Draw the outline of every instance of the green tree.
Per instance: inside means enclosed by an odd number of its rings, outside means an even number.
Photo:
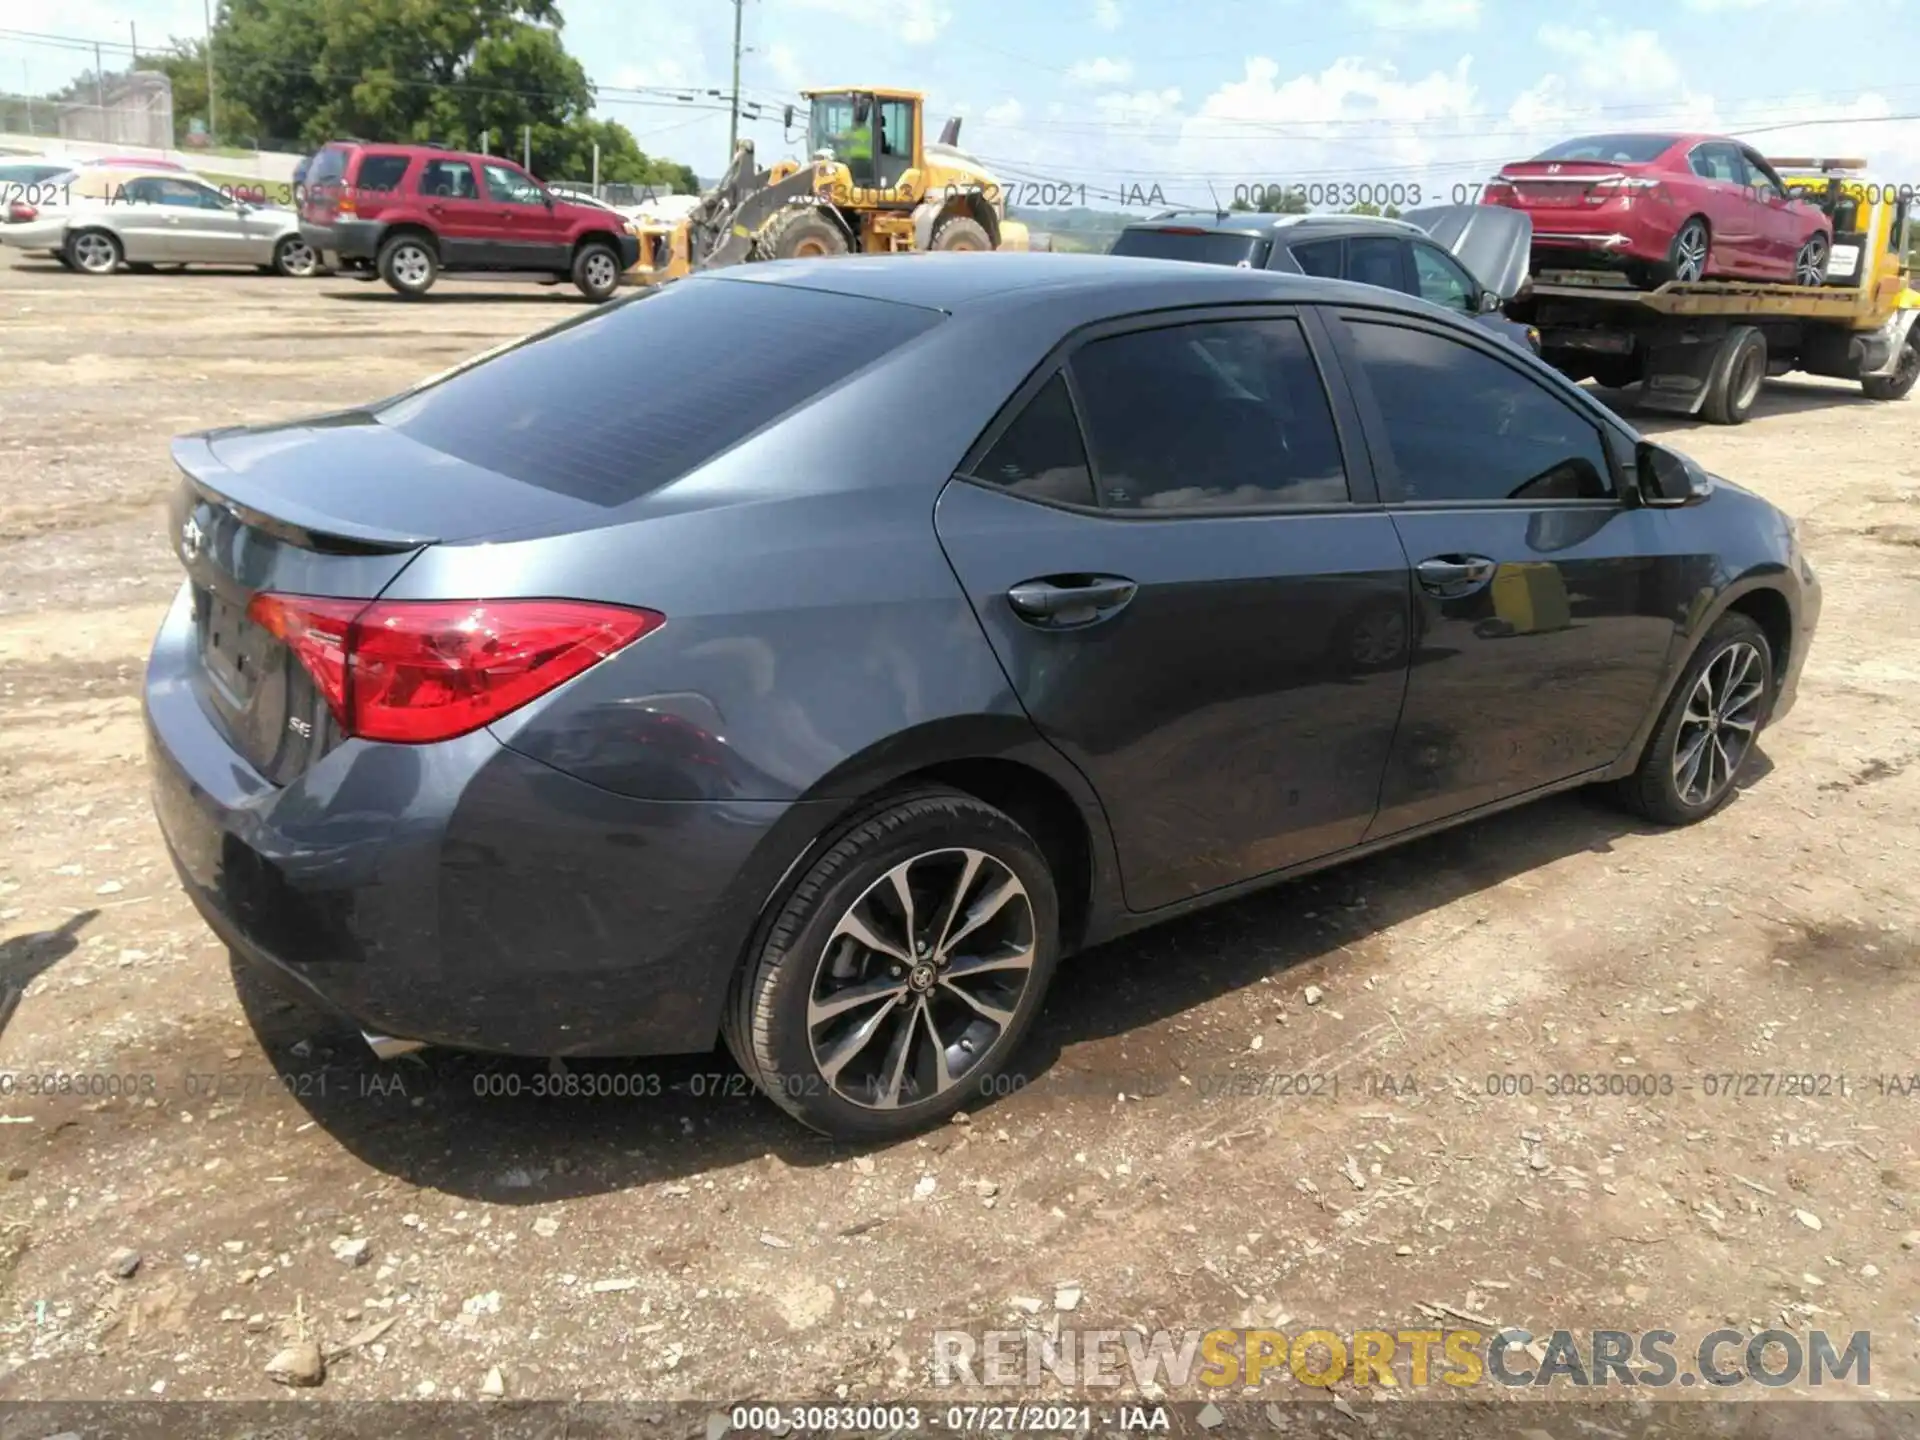
[[[556,0],[220,0],[212,40],[218,90],[218,139],[311,148],[345,136],[396,142],[433,142],[521,157],[525,133],[536,175],[584,181],[592,172],[592,145],[600,143],[602,180],[698,188],[688,167],[647,156],[624,125],[592,117],[594,93],[584,68],[565,48]],[[204,55],[197,44],[183,44],[161,65],[175,82],[176,116],[205,114]]]
[[[1235,199],[1230,206],[1231,211],[1242,213],[1261,213],[1299,215],[1309,213],[1311,207],[1304,192],[1292,189],[1281,194],[1279,187],[1269,187],[1261,193],[1261,204],[1256,205],[1245,199]]]
[[[1403,211],[1397,206],[1390,204],[1383,209],[1377,204],[1370,202],[1362,202],[1350,208],[1346,213],[1356,215],[1382,217],[1396,219],[1401,217]]]

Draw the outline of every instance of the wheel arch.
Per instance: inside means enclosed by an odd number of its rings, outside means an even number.
[[[376,258],[391,240],[404,235],[413,235],[424,241],[430,248],[436,262],[444,264],[439,237],[427,226],[420,222],[412,220],[400,220],[385,226],[380,231],[374,248]]]
[[[570,250],[570,259],[577,258],[580,252],[590,244],[603,244],[614,251],[617,261],[619,253],[618,238],[612,231],[600,228],[585,229],[575,238]]]
[[[930,250],[932,238],[942,223],[951,218],[970,218],[981,224],[994,248],[1000,245],[1000,218],[982,193],[963,192],[949,196],[943,201],[927,200],[915,209],[913,216],[915,228],[915,248],[921,251]]]
[[[1636,769],[1682,676],[1713,628],[1729,613],[1742,614],[1759,625],[1769,644],[1775,690],[1791,654],[1795,615],[1793,605],[1779,581],[1785,572],[1780,566],[1772,565],[1755,570],[1691,607],[1694,613],[1674,651],[1638,730],[1622,755],[1606,773],[1606,779],[1624,778]]]

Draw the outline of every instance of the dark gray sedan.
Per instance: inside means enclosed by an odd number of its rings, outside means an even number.
[[[355,1021],[383,1054],[425,1043],[562,1056],[704,1051],[722,1034],[748,1076],[804,1123],[841,1136],[898,1135],[1011,1087],[1022,1042],[1061,954],[1288,877],[1562,789],[1598,782],[1654,821],[1685,825],[1726,805],[1762,726],[1790,707],[1821,601],[1788,517],[1632,430],[1575,386],[1468,321],[1378,288],[1226,267],[1048,254],[776,262],[700,276],[593,311],[367,408],[180,439],[171,538],[187,575],[154,646],[145,692],[157,810],[182,880],[208,922],[242,957],[286,972]]]

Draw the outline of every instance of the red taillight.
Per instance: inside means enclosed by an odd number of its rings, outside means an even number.
[[[10,223],[22,223],[31,221],[37,218],[37,209],[31,205],[21,201],[14,201],[9,204],[7,215]]]
[[[311,675],[344,732],[355,737],[400,743],[426,743],[454,738],[493,722],[665,624],[665,617],[655,611],[565,600],[372,602],[261,594],[249,605],[249,617],[287,644]]]
[[[1663,184],[1657,178],[1642,176],[1612,176],[1594,183],[1587,197],[1589,203],[1601,203],[1623,195],[1630,196],[1638,195],[1650,199],[1660,198]]]
[[[1508,205],[1515,199],[1516,191],[1512,182],[1501,178],[1496,178],[1486,184],[1482,196],[1482,203],[1493,205]]]

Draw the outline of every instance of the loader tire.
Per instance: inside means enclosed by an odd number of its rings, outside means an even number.
[[[763,257],[777,260],[801,258],[819,258],[845,255],[849,248],[846,233],[835,221],[812,207],[794,206],[773,218],[759,233],[757,249]]]
[[[994,248],[986,230],[979,222],[969,217],[956,216],[941,223],[932,234],[930,248],[934,251],[952,251],[971,252],[988,251]]]

